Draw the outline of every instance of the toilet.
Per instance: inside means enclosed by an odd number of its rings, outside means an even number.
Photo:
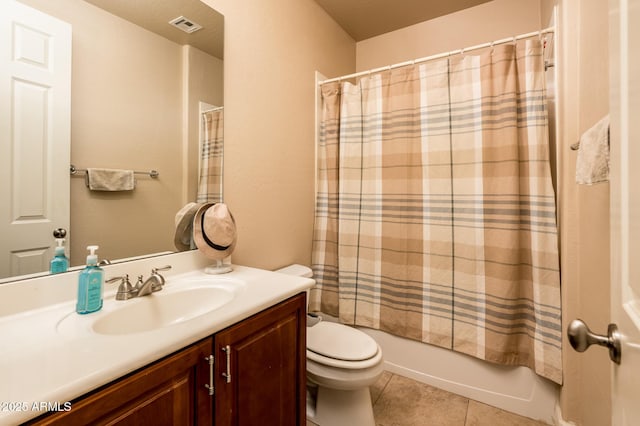
[[[375,425],[369,387],[376,382],[383,372],[383,361],[381,349],[374,339],[356,328],[307,315],[307,381],[308,385],[307,404],[307,418],[320,426],[357,426]],[[301,265],[292,265],[275,271],[282,273],[307,277],[312,277],[311,269]]]

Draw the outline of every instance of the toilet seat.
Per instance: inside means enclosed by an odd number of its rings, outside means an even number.
[[[341,324],[323,321],[307,328],[307,359],[328,366],[349,369],[359,369],[368,368],[380,363],[382,356],[380,348],[373,338],[360,330]]]

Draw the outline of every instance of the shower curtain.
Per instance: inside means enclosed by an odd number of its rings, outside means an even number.
[[[223,108],[202,113],[201,118],[203,140],[201,141],[200,162],[200,174],[196,201],[199,203],[204,202],[222,202],[222,178],[223,156]]]
[[[318,159],[318,187],[312,261],[316,286],[311,294],[310,309],[338,316],[343,323],[372,328],[457,351],[495,363],[527,366],[542,376],[561,384],[561,327],[559,265],[554,192],[551,181],[542,46],[537,39],[501,46],[480,55],[455,57],[393,69],[361,78],[357,83],[329,83],[322,86],[322,117]]]

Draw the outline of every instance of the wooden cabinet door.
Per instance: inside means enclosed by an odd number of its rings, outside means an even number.
[[[216,357],[215,398],[215,426],[236,425],[240,426],[271,425],[277,426],[300,425],[306,424],[306,294],[302,293],[247,319],[216,334],[214,338],[214,353]]]
[[[72,403],[71,411],[57,413],[37,419],[33,424],[40,425],[130,425],[134,426],[147,425],[211,425],[213,401],[205,386],[209,381],[209,363],[204,359],[211,354],[212,339],[208,338],[104,387]]]

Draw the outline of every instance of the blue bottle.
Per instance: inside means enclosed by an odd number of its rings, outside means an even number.
[[[79,273],[78,292],[76,311],[79,314],[86,314],[98,311],[102,308],[103,302],[103,296],[104,274],[102,269],[97,265],[98,259],[95,251],[100,247],[96,246],[87,246],[90,253],[87,257],[87,266]]]
[[[56,238],[57,247],[55,249],[54,253],[54,257],[50,263],[50,273],[55,274],[67,271],[69,266],[69,261],[65,254],[64,241],[66,241],[62,238]]]

